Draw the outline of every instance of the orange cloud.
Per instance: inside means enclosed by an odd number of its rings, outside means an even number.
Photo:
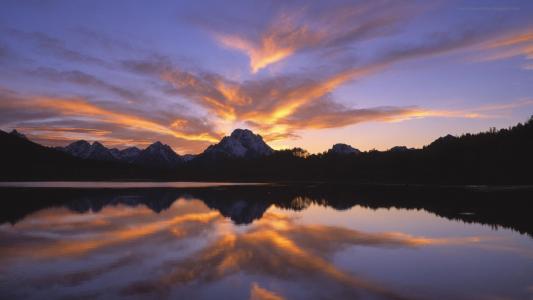
[[[114,147],[129,146],[146,146],[154,142],[153,140],[138,138],[117,137],[113,135],[113,131],[109,130],[86,128],[61,127],[57,126],[48,126],[44,124],[41,126],[18,126],[17,130],[24,132],[29,139],[36,142],[54,146],[63,146],[67,143],[77,140],[86,140],[91,141],[96,140],[108,146]]]
[[[299,130],[340,127],[370,121],[388,122],[430,117],[479,118],[489,116],[481,111],[441,110],[416,107],[374,107],[358,109],[341,106],[331,98],[331,93],[344,84],[373,75],[399,62],[444,54],[478,45],[490,38],[494,34],[473,30],[467,30],[461,33],[432,35],[423,43],[411,45],[398,45],[378,54],[371,62],[354,65],[338,64],[325,71],[276,76],[239,82],[233,81],[218,74],[206,72],[190,72],[173,66],[171,62],[163,59],[152,61],[128,61],[126,66],[135,71],[154,76],[172,85],[177,93],[208,110],[222,125],[244,123],[270,140],[295,136],[295,130]],[[215,34],[225,45],[245,50],[253,58],[252,69],[256,70],[272,57],[283,58],[286,54],[312,47],[328,47],[371,37],[371,33],[386,31],[387,26],[398,20],[389,14],[372,13],[376,8],[376,4],[369,4],[355,9],[338,10],[326,16],[318,13],[316,24],[297,15],[289,20],[282,20],[278,23],[274,22],[259,36],[259,41],[254,41],[244,35]],[[361,16],[361,23],[352,30],[336,29],[338,24],[348,24],[356,16]],[[529,40],[529,35],[499,43],[505,45]],[[325,35],[313,25],[326,23],[324,30],[329,33]],[[278,56],[278,50],[285,54]]]
[[[171,124],[167,125],[141,117],[130,114],[116,112],[86,101],[82,99],[73,99],[42,97],[30,97],[28,98],[17,98],[15,102],[10,98],[5,101],[0,101],[0,107],[22,111],[21,113],[37,111],[48,111],[53,113],[46,116],[36,116],[36,118],[41,118],[63,116],[71,117],[98,123],[103,123],[112,124],[125,129],[148,132],[169,136],[189,141],[206,142],[217,142],[220,135],[207,131],[199,131],[203,128],[194,128],[195,124],[191,124],[190,120],[184,119],[175,119]],[[65,134],[58,135],[57,132],[69,133],[76,132],[101,137],[107,134],[110,130],[95,130],[91,131],[85,130],[80,131],[69,127],[62,128],[60,126],[53,128],[49,128],[43,127],[41,131],[49,131],[51,139],[65,137]],[[108,138],[113,143],[117,144],[121,141]]]
[[[64,115],[69,115],[87,117],[94,117],[104,122],[116,124],[137,130],[149,131],[172,136],[186,140],[199,141],[204,141],[213,142],[219,140],[209,133],[189,134],[172,129],[167,126],[139,117],[131,115],[119,113],[104,109],[93,104],[80,100],[69,100],[49,98],[40,98],[35,100],[32,104],[42,108],[55,110]]]
[[[382,4],[377,1],[368,3],[360,3],[341,6],[322,13],[316,14],[301,8],[290,8],[285,10],[270,21],[264,30],[260,33],[258,39],[256,33],[250,34],[238,34],[214,33],[215,40],[222,46],[242,52],[248,56],[250,61],[250,68],[253,74],[273,64],[283,60],[296,53],[303,50],[334,48],[365,39],[372,38],[386,33],[388,28],[409,15],[413,14],[414,10],[409,10],[406,6],[402,6],[389,2],[385,10]]]
[[[520,33],[511,35],[486,43],[481,46],[481,49],[489,52],[478,60],[485,61],[489,61],[505,59],[518,56],[523,56],[527,60],[533,60],[533,29],[528,29],[527,31]],[[527,63],[523,65],[523,69],[531,69],[531,64]]]
[[[308,129],[315,129],[336,128],[366,122],[397,122],[415,119],[435,117],[440,118],[455,118],[474,119],[498,117],[511,110],[522,107],[533,106],[533,99],[524,99],[506,103],[498,103],[465,109],[450,110],[428,109],[417,107],[378,107],[362,109],[349,109],[334,103],[327,101],[322,101],[305,107],[294,114],[284,119],[279,120],[278,123],[284,125],[275,127],[278,132],[293,132],[297,130]],[[266,134],[267,139],[271,141],[278,140],[282,140],[286,138],[283,134],[279,135],[270,135]],[[271,128],[267,126],[263,129],[268,132]]]
[[[260,47],[256,47],[248,41],[236,36],[226,35],[218,35],[217,40],[224,46],[242,51],[248,55],[250,59],[250,67],[252,72],[255,73],[261,69],[269,65],[277,62],[285,58],[294,53],[295,48],[283,47],[276,44],[272,37],[265,37],[262,39]]]
[[[294,129],[339,127],[369,121],[397,121],[427,117],[453,117],[474,118],[483,117],[481,113],[471,112],[435,110],[412,107],[403,108],[399,107],[356,109],[341,107],[330,99],[331,92],[346,83],[366,77],[381,71],[398,62],[431,56],[469,47],[482,41],[485,37],[476,32],[469,32],[458,35],[440,34],[424,44],[393,48],[389,51],[382,54],[372,62],[358,66],[349,66],[320,74],[312,73],[289,76],[279,76],[267,79],[246,81],[241,83],[231,81],[217,74],[202,73],[197,75],[177,69],[172,71],[166,70],[162,78],[170,83],[185,96],[207,108],[222,120],[232,122],[236,121],[245,122],[265,136],[270,137],[294,136]],[[328,98],[326,105],[316,105]]]
[[[260,285],[254,282],[251,289],[250,294],[250,300],[281,300],[285,299],[285,298],[273,292],[259,286]]]
[[[231,122],[238,121],[243,121],[256,129],[269,140],[283,139],[293,135],[294,130],[311,128],[316,129],[341,127],[353,124],[372,121],[401,121],[417,118],[434,117],[478,118],[485,115],[479,112],[425,109],[416,107],[380,107],[361,109],[352,109],[341,106],[330,100],[323,100],[334,90],[346,82],[363,78],[386,68],[395,59],[390,59],[382,63],[378,63],[358,68],[352,68],[335,73],[321,80],[314,80],[303,78],[284,78],[254,82],[245,82],[240,84],[215,75],[197,75],[177,70],[165,73],[163,77],[191,99],[195,100],[223,120]]]
[[[284,100],[274,105],[270,111],[260,113],[252,111],[242,116],[249,121],[256,123],[270,124],[271,125],[278,123],[279,120],[287,117],[293,114],[304,105],[308,103],[319,99],[347,81],[354,80],[370,74],[382,68],[381,64],[362,68],[356,68],[340,72],[322,81],[316,83],[304,84],[298,87],[284,91],[286,93],[278,95],[278,97],[283,97]]]
[[[293,20],[297,17],[285,15],[275,19],[269,29],[261,35],[259,41],[255,43],[242,37],[234,35],[215,34],[216,40],[223,46],[244,52],[250,58],[250,67],[253,74],[268,66],[284,59],[293,54],[302,47],[308,46],[319,43],[325,37],[325,33],[318,32],[310,30],[307,26],[295,24]]]

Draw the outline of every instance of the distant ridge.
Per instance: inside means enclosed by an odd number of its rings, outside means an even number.
[[[354,148],[350,145],[345,144],[341,143],[339,143],[334,145],[333,144],[332,148],[327,151],[328,154],[340,155],[344,155],[357,154],[361,152],[361,151],[355,148]]]

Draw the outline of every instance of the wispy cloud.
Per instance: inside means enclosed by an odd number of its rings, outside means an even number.
[[[30,32],[10,28],[2,30],[7,34],[11,36],[34,44],[39,51],[43,51],[65,60],[108,67],[109,63],[98,57],[75,50],[69,48],[63,40],[38,31]]]
[[[480,48],[486,53],[477,59],[480,61],[489,61],[506,59],[514,57],[523,57],[527,62],[522,65],[523,69],[533,69],[533,29],[530,29],[509,35],[483,44]]]
[[[188,14],[185,26],[195,25],[202,28],[186,28],[197,33],[203,32],[205,39],[197,49],[200,57],[206,54],[204,47],[213,47],[213,39],[222,46],[245,54],[254,73],[285,60],[274,73],[245,74],[242,80],[227,76],[223,71],[189,67],[176,56],[165,56],[158,51],[112,35],[102,34],[93,28],[85,29],[75,26],[76,36],[49,32],[44,29],[1,29],[9,48],[0,43],[0,59],[10,62],[10,73],[22,77],[6,79],[17,90],[23,90],[17,81],[24,83],[30,97],[2,94],[0,125],[6,127],[22,126],[36,133],[39,126],[50,144],[76,137],[100,138],[112,144],[129,144],[137,139],[140,144],[163,137],[174,141],[172,146],[197,151],[220,139],[221,131],[244,125],[256,130],[268,140],[293,138],[306,129],[337,128],[365,122],[393,122],[430,117],[453,118],[483,118],[496,116],[509,109],[438,109],[426,106],[423,102],[411,103],[401,95],[389,100],[395,105],[368,105],[364,107],[338,103],[334,92],[341,87],[376,75],[406,61],[416,60],[468,50],[483,51],[486,60],[523,57],[527,60],[523,68],[533,68],[532,35],[530,28],[518,30],[509,23],[488,21],[482,18],[460,24],[453,22],[430,24],[425,16],[419,20],[418,16],[431,10],[429,5],[407,1],[377,0],[352,3],[348,1],[255,3],[236,7],[220,4],[219,9],[208,11],[202,6],[194,13]],[[4,58],[17,50],[17,44],[25,44],[19,55],[28,55],[29,59],[21,63]],[[247,10],[260,5],[261,15],[250,14]],[[46,85],[32,83],[35,78],[47,80]],[[215,57],[226,55],[228,51],[219,51]],[[428,28],[415,27],[427,22]],[[88,47],[74,47],[86,42]]]
[[[396,30],[395,26],[420,10],[403,2],[379,0],[381,1],[364,2],[349,4],[332,4],[325,11],[320,3],[309,3],[305,8],[285,6],[277,12],[275,17],[267,22],[257,35],[256,30],[250,31],[241,28],[241,32],[233,33],[220,32],[217,28],[211,30],[214,37],[222,46],[240,51],[247,55],[250,61],[250,68],[253,74],[270,65],[283,60],[296,53],[317,50],[322,50],[341,47],[365,40],[378,37]]]
[[[483,116],[480,113],[432,109],[414,106],[394,107],[376,107],[358,108],[342,106],[335,102],[331,93],[344,84],[368,77],[387,69],[397,63],[409,60],[420,59],[468,48],[481,42],[488,37],[480,29],[467,29],[462,32],[450,34],[444,33],[434,33],[422,42],[415,44],[397,44],[378,54],[372,61],[353,66],[334,66],[326,72],[320,71],[275,76],[238,82],[226,78],[218,74],[200,71],[194,72],[182,69],[164,58],[124,62],[124,67],[133,71],[156,77],[163,81],[171,84],[178,94],[205,108],[220,119],[229,122],[243,122],[258,130],[265,136],[271,138],[281,138],[295,135],[295,130],[342,127],[353,124],[372,121],[397,121],[429,117],[475,118]]]
[[[46,67],[41,67],[36,69],[35,69],[28,72],[30,75],[45,79],[55,83],[62,82],[66,82],[97,89],[100,90],[106,90],[120,96],[125,100],[135,102],[145,97],[142,92],[134,90],[133,88],[125,88],[100,79],[90,74],[77,70],[64,71]]]
[[[139,138],[138,136],[134,136],[128,137],[127,135],[118,133],[114,128],[105,129],[70,127],[64,127],[53,124],[49,125],[45,122],[40,124],[40,126],[25,126],[23,123],[22,126],[17,126],[17,130],[24,133],[30,140],[47,145],[59,146],[63,146],[73,141],[81,140],[85,140],[90,142],[97,141],[104,144],[109,147],[126,147],[133,146],[144,147],[154,142],[152,140]]]
[[[91,136],[95,139],[101,138],[110,140],[114,144],[120,144],[122,130],[137,132],[137,137],[140,132],[152,133],[158,136],[168,136],[183,141],[200,142],[205,148],[206,144],[218,141],[221,136],[209,124],[205,124],[202,120],[191,117],[183,116],[174,118],[171,123],[161,123],[145,117],[112,110],[90,102],[81,98],[66,98],[31,96],[27,97],[11,92],[5,92],[0,95],[0,107],[4,111],[12,113],[10,117],[4,114],[0,120],[1,126],[34,128],[29,132],[35,131],[37,126],[27,126],[31,124],[40,124],[41,130],[56,133],[51,135],[57,137],[59,132],[64,138],[68,132],[76,132]],[[107,130],[97,130],[77,129],[90,127],[95,124],[106,125]],[[78,126],[54,126],[46,128],[45,124],[57,122],[63,120],[62,124],[70,124]],[[113,132],[117,131],[118,135],[108,134],[108,130]],[[121,138],[125,142],[129,139]]]
[[[250,292],[250,300],[284,300],[285,298],[281,296],[276,293],[262,287],[257,283],[253,282]]]

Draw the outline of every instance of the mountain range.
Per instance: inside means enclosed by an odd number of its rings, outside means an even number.
[[[103,161],[110,161],[135,164],[144,166],[165,167],[174,167],[185,160],[175,153],[170,146],[157,142],[154,143],[142,150],[136,147],[131,147],[120,150],[116,148],[108,148],[96,141],[91,144],[88,141],[80,140],[70,144],[65,147],[56,147],[55,149],[62,151],[78,158]]]
[[[246,129],[235,129],[230,135],[222,138],[219,143],[211,145],[198,155],[180,155],[173,151],[171,147],[158,141],[150,145],[145,149],[140,149],[136,147],[131,147],[120,150],[116,148],[108,148],[96,141],[91,144],[87,141],[81,140],[72,143],[64,147],[56,147],[55,149],[62,151],[78,158],[105,161],[121,162],[150,167],[165,167],[172,168],[184,163],[196,160],[201,160],[214,161],[223,159],[256,158],[272,155],[275,151],[264,141],[261,135],[255,134],[250,130]],[[349,155],[361,153],[361,151],[349,145],[340,143],[334,145],[326,152],[331,155]],[[295,157],[300,155],[294,151]]]
[[[0,180],[189,180],[212,181],[224,180],[241,181],[334,181],[398,183],[495,184],[533,184],[533,178],[530,174],[533,164],[533,117],[525,123],[503,129],[459,136],[446,135],[421,148],[394,147],[386,151],[361,151],[347,144],[335,144],[330,150],[313,155],[301,148],[274,150],[266,144],[261,136],[245,129],[237,129],[217,143],[210,146],[198,155],[180,155],[174,152],[171,147],[157,141],[144,149],[133,147],[124,149],[108,148],[98,142],[78,141],[64,147],[51,148],[33,142],[15,129],[10,134],[0,130]]]
[[[236,129],[229,136],[223,137],[219,143],[211,145],[199,155],[180,155],[173,151],[171,147],[158,141],[150,145],[145,149],[140,149],[136,147],[131,147],[120,150],[116,148],[108,148],[97,141],[90,143],[84,140],[80,140],[72,143],[64,147],[56,147],[54,148],[78,158],[103,161],[121,162],[150,167],[164,167],[173,168],[180,164],[192,161],[196,159],[209,160],[213,160],[233,158],[254,158],[271,155],[275,151],[267,144],[266,144],[261,136],[247,129]],[[335,145],[331,151],[340,154],[347,154],[360,152],[348,145],[343,145],[348,148],[337,149]],[[11,135],[20,134],[19,132],[13,131]],[[352,149],[352,151],[345,150]]]

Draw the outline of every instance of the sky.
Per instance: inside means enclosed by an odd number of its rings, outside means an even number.
[[[325,151],[336,143],[346,143],[362,150],[385,150],[395,146],[422,147],[440,136],[487,131],[490,127],[505,128],[527,120],[533,113],[533,1],[414,1],[407,0],[329,1],[203,1],[104,1],[2,0],[0,6],[0,129],[7,131],[15,128],[37,142],[51,146],[64,145],[77,140],[99,141],[109,147],[146,146],[156,140],[168,144],[179,154],[200,152],[237,128],[247,128],[259,134],[275,149],[301,147],[313,153]]]

